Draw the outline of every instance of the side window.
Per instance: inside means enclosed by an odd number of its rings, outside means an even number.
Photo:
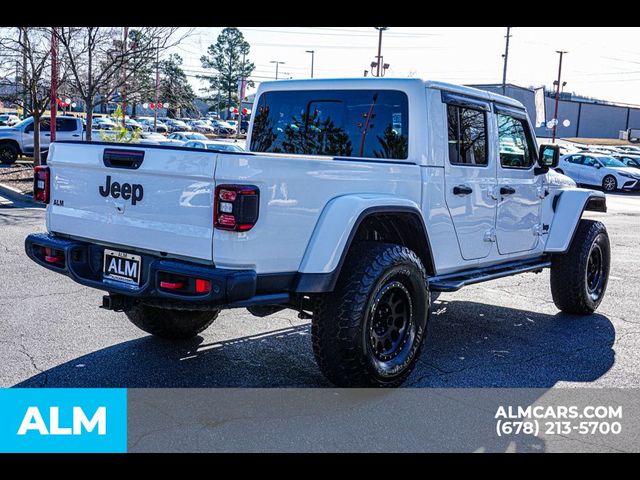
[[[583,157],[583,165],[593,167],[595,166],[597,162],[595,158],[593,157],[592,157],[587,156]]]
[[[57,131],[64,132],[71,132],[76,130],[77,125],[76,120],[69,118],[56,118],[56,127]]]
[[[45,118],[40,120],[40,131],[43,132],[49,132],[50,130],[50,118]]]
[[[524,120],[512,117],[508,115],[497,114],[499,142],[499,151],[501,166],[504,168],[515,168],[528,169],[534,164],[533,141]]]
[[[579,164],[581,164],[581,155],[572,155],[568,160],[570,163]]]
[[[486,122],[486,115],[484,111],[449,104],[447,106],[448,128],[449,160],[452,165],[481,166],[485,166],[488,164],[486,146],[487,131]]]

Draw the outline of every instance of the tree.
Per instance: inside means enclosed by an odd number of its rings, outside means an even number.
[[[167,59],[160,62],[160,98],[162,102],[169,104],[170,108],[171,116],[176,116],[179,108],[192,109],[194,101],[196,97],[186,75],[181,66],[183,59],[177,54],[171,54]]]
[[[134,75],[130,77],[126,85],[127,101],[131,106],[131,115],[135,117],[137,108],[139,104],[151,99],[155,99],[155,77],[156,59],[146,53],[148,52],[135,49],[134,58],[134,62],[139,65]],[[140,43],[143,39],[143,32],[140,30],[131,30],[129,33],[129,39],[132,44]],[[140,62],[136,61],[138,56],[142,57]]]
[[[203,68],[217,70],[217,75],[204,77],[210,84],[209,92],[221,91],[226,92],[227,100],[223,107],[232,106],[237,100],[238,79],[250,77],[255,68],[254,64],[247,59],[250,49],[250,45],[244,38],[243,34],[236,27],[226,27],[219,35],[216,42],[208,47],[208,55],[202,55],[201,60]],[[252,87],[254,82],[249,81],[248,85]]]
[[[40,140],[41,118],[50,105],[51,41],[51,29],[42,27],[17,27],[0,29],[0,65],[5,69],[18,65],[20,74],[11,101],[22,108],[25,113],[33,117],[34,125],[34,165],[40,165]],[[65,56],[58,56],[59,72],[59,84],[64,84],[65,68]]]
[[[126,95],[135,98],[136,88],[148,88],[148,82],[139,82],[139,77],[144,76],[155,60],[157,54],[175,45],[187,36],[190,32],[177,38],[177,27],[143,27],[131,30],[127,42],[123,41],[121,28],[107,27],[61,27],[57,29],[60,48],[66,53],[69,59],[69,72],[70,82],[84,102],[87,115],[87,124],[86,137],[89,142],[92,138],[92,116],[94,107],[118,92],[126,91]]]

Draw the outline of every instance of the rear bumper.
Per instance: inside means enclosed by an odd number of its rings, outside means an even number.
[[[262,304],[277,304],[286,303],[289,299],[289,293],[267,292],[257,292],[258,276],[254,270],[235,270],[221,269],[188,262],[161,258],[131,250],[126,247],[110,247],[126,252],[134,253],[142,257],[140,286],[103,281],[102,275],[104,246],[59,237],[48,234],[31,234],[25,240],[26,254],[35,262],[48,269],[65,275],[82,285],[140,300],[160,300],[172,303],[177,307],[181,305],[206,306],[217,306],[221,308],[229,308]],[[159,273],[179,275],[209,280],[211,284],[210,292],[201,294],[184,294],[173,292],[160,288]],[[64,260],[59,265],[47,262],[42,251],[43,247],[64,252]]]

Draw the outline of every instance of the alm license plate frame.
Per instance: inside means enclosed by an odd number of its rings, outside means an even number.
[[[142,261],[142,256],[109,249],[105,249],[103,255],[103,279],[106,280],[128,285],[139,286],[140,284]]]

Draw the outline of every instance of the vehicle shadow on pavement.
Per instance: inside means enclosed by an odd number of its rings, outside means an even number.
[[[409,387],[469,387],[473,388],[502,387],[550,388],[562,381],[588,383],[605,374],[614,363],[615,329],[606,316],[595,314],[589,316],[553,315],[463,301],[440,301],[434,303],[425,345],[415,370],[405,385]],[[148,336],[114,345],[82,356],[42,372],[16,385],[20,387],[317,387],[330,386],[316,367],[311,349],[310,326],[305,324],[238,338],[207,343],[200,336],[188,341],[173,343]]]

